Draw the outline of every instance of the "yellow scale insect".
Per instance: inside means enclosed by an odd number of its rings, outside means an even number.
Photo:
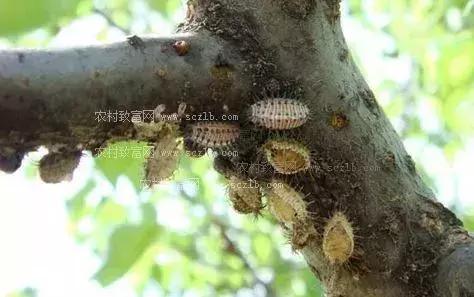
[[[284,182],[274,179],[271,182],[271,189],[267,191],[267,201],[270,211],[275,217],[279,221],[289,226],[297,220],[304,220],[308,218],[308,214],[306,210],[306,205],[303,199],[303,195]]]
[[[262,147],[267,160],[277,172],[286,175],[295,174],[299,172],[308,170],[311,165],[311,152],[304,145],[292,140],[268,140]]]
[[[303,198],[304,196],[289,185],[279,180],[273,179],[271,183],[271,187],[266,193],[267,202],[270,213],[282,224],[291,231],[291,244],[294,249],[300,249],[304,247],[317,236],[316,231],[312,223],[308,212],[306,209],[306,203]]]
[[[354,236],[353,229],[350,223],[342,212],[336,212],[329,220],[324,228],[323,241],[323,250],[324,254],[331,264],[336,264],[338,265],[346,263],[353,254],[354,250]]]

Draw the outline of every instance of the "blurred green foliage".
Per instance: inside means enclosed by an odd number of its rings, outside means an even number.
[[[149,214],[145,216],[142,223],[138,225],[126,224],[121,225],[114,230],[110,237],[108,245],[109,249],[106,260],[103,267],[97,273],[95,277],[101,284],[105,286],[110,284],[124,275],[141,256],[154,241],[159,229],[155,221],[156,216],[155,211],[152,205],[145,205]]]
[[[178,9],[179,9],[181,5],[180,1],[173,0],[169,1],[157,0],[148,0],[150,6],[164,15],[165,17],[170,18],[173,13]]]
[[[84,184],[83,188],[67,200],[71,232],[81,244],[88,246],[103,259],[103,264],[94,277],[105,287],[124,277],[131,282],[139,297],[150,288],[160,296],[212,296],[235,296],[237,292],[255,295],[259,292],[273,292],[277,296],[322,296],[322,289],[300,256],[293,254],[284,235],[272,219],[266,215],[258,220],[233,212],[226,198],[224,182],[212,168],[211,158],[191,159],[183,155],[173,181],[160,186],[154,191],[144,190],[141,185],[144,158],[125,156],[119,158],[101,157],[95,158],[95,173]],[[408,59],[410,68],[408,77],[385,79],[373,87],[377,94],[389,93],[390,100],[381,102],[392,122],[402,122],[397,128],[404,139],[416,139],[427,145],[433,145],[444,150],[447,159],[451,159],[474,133],[474,37],[473,0],[425,1],[389,0],[371,1],[347,0],[349,14],[344,17],[353,19],[391,44],[383,53],[385,61],[400,62],[402,58]],[[175,22],[174,15],[183,8],[184,1],[174,0],[0,0],[0,42],[15,45],[47,45],[57,30],[75,19],[98,13],[107,16],[110,27],[126,28],[138,34],[154,31],[156,20],[161,20],[160,24]],[[434,110],[437,128],[431,130],[419,114],[428,105]],[[108,149],[122,150],[144,145],[136,142],[115,144]],[[464,214],[465,225],[474,231],[474,210]],[[25,288],[9,297],[34,296],[34,290]],[[355,52],[355,57],[362,69],[367,65],[361,50]],[[438,185],[435,177],[425,172],[426,178],[435,189]],[[31,38],[33,29],[48,32]],[[27,172],[32,175],[32,166]]]
[[[14,0],[0,0],[0,35],[11,35],[21,33],[39,27],[56,23],[58,23],[62,18],[74,16],[78,5],[81,0],[63,0],[59,1],[55,0]]]
[[[428,138],[444,149],[449,157],[460,148],[467,136],[472,137],[474,133],[474,117],[470,114],[474,109],[474,0],[440,1],[368,1],[350,0],[351,14],[372,30],[385,33],[382,37],[389,38],[392,45],[385,50],[386,59],[396,59],[407,55],[411,65],[409,76],[404,78],[404,84],[398,84],[392,80],[387,80],[378,86],[379,93],[388,90],[394,95],[384,108],[390,117],[399,117],[406,121],[406,126],[402,132],[402,137]],[[417,117],[419,113],[403,114],[422,104],[433,107],[441,128],[436,131],[426,131],[422,122],[425,119]],[[360,66],[364,69],[365,61],[359,61]]]
[[[9,294],[5,297],[36,297],[37,295],[36,291],[33,289],[28,287]]]
[[[358,23],[362,23],[374,41],[367,44],[350,44],[359,66],[365,74],[375,92],[383,108],[406,144],[412,145],[412,153],[424,180],[438,193],[449,192],[449,183],[459,184],[460,175],[447,176],[438,172],[432,172],[435,167],[432,160],[423,160],[427,151],[439,153],[438,164],[446,164],[442,170],[449,171],[446,166],[452,166],[458,153],[474,139],[474,66],[474,0],[415,1],[397,0],[370,1],[348,0],[349,15]],[[455,190],[449,197],[440,197],[450,201],[450,208],[456,208],[460,198]],[[372,48],[378,48],[383,62],[377,65],[367,58],[374,60]]]
[[[88,246],[104,259],[103,265],[94,277],[105,287],[124,277],[130,281],[139,295],[151,287],[162,296],[180,295],[185,292],[199,296],[235,296],[236,292],[254,292],[258,290],[277,292],[275,296],[318,296],[322,292],[318,282],[313,276],[301,258],[294,255],[285,237],[272,218],[266,216],[258,220],[235,213],[228,202],[223,179],[212,168],[212,159],[208,157],[193,159],[184,154],[180,157],[180,169],[175,173],[173,181],[167,182],[152,191],[141,188],[142,183],[131,182],[128,176],[144,178],[141,166],[145,160],[143,155],[127,158],[116,156],[105,151],[101,157],[95,159],[96,174],[89,176],[81,190],[67,201],[70,218],[70,230],[81,243]],[[128,142],[109,146],[108,151],[131,149],[143,144]],[[115,175],[109,175],[109,162],[120,163]],[[127,192],[126,198],[120,195],[121,190]]]
[[[143,169],[143,160],[139,158],[135,158],[130,152],[138,150],[139,152],[143,152],[143,147],[145,147],[147,143],[131,142],[117,142],[108,146],[108,151],[113,153],[105,153],[98,156],[95,161],[97,166],[108,180],[113,184],[115,184],[119,176],[124,175],[131,181],[135,188],[140,188],[140,181]],[[116,162],[118,158],[120,161]]]
[[[147,287],[152,286],[165,297],[185,292],[198,296],[233,296],[240,291],[252,292],[267,287],[269,292],[278,292],[277,296],[318,296],[321,292],[318,282],[307,268],[301,258],[295,258],[285,238],[270,217],[258,220],[251,217],[242,216],[233,212],[227,200],[222,178],[212,170],[212,160],[208,157],[193,160],[183,153],[180,162],[180,168],[175,174],[173,181],[164,184],[154,191],[137,188],[131,204],[125,204],[115,197],[106,195],[97,201],[81,192],[69,201],[73,234],[96,250],[106,261],[95,277],[103,284],[108,285],[124,275],[131,280],[140,295]],[[145,162],[143,158],[114,159],[124,167]],[[95,224],[87,233],[82,233],[80,226],[86,221]],[[92,185],[98,183],[101,178],[92,176],[85,188],[89,193]],[[103,167],[106,163],[96,161],[97,171],[106,172]],[[105,178],[108,182],[115,183],[121,178],[114,177],[113,179]],[[135,175],[141,176],[141,170],[137,166]],[[107,234],[111,235],[107,243],[103,241]],[[130,147],[137,145],[129,142]],[[125,171],[124,177],[131,172]]]

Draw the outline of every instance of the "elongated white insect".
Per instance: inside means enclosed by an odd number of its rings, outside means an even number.
[[[201,122],[193,124],[189,127],[185,136],[186,140],[190,140],[195,144],[201,147],[206,148],[221,148],[226,147],[232,144],[239,138],[240,134],[240,127],[236,124],[232,123],[216,122]]]
[[[310,111],[307,105],[300,101],[294,99],[282,98],[269,98],[257,102],[251,105],[249,115],[250,121],[259,126],[272,130],[285,130],[299,127],[306,123],[309,118]]]

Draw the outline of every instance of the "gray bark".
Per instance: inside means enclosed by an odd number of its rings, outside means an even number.
[[[222,108],[218,101],[225,97],[231,107],[236,106],[245,87],[248,83],[242,74],[241,59],[229,45],[205,32],[198,34],[188,34],[178,35],[167,38],[142,38],[142,42],[133,46],[127,41],[109,45],[78,48],[46,50],[45,51],[20,49],[0,51],[0,144],[5,155],[13,150],[28,151],[40,145],[66,144],[93,151],[109,139],[128,138],[132,127],[131,122],[107,123],[96,121],[96,111],[115,111],[152,110],[159,104],[165,104],[168,111],[176,111],[179,102],[186,102],[192,109],[207,105]],[[242,79],[236,80],[225,77],[221,78],[219,70],[224,62],[234,65],[232,72]],[[186,41],[190,47],[188,55],[179,56],[173,46],[176,41]]]
[[[290,178],[286,180],[305,193],[312,217],[311,222],[320,235],[327,219],[336,211],[343,211],[356,229],[356,249],[358,257],[345,266],[337,267],[329,264],[321,252],[321,238],[317,238],[301,250],[310,268],[326,287],[328,296],[374,297],[423,296],[474,296],[473,258],[474,242],[454,215],[439,203],[417,174],[415,165],[351,58],[340,27],[337,2],[318,0],[194,0],[189,2],[188,19],[179,29],[192,35],[186,39],[191,45],[189,54],[179,57],[169,45],[180,38],[145,40],[144,46],[137,49],[124,43],[100,47],[48,52],[19,50],[0,53],[0,144],[9,151],[28,151],[40,145],[63,143],[91,150],[112,138],[133,138],[128,126],[100,124],[92,120],[94,112],[101,109],[152,109],[158,104],[164,104],[174,111],[179,101],[186,102],[195,114],[204,111],[223,113],[225,104],[229,113],[240,114],[261,93],[284,94],[304,100],[312,110],[312,120],[291,136],[307,144],[314,153],[318,170],[310,174]],[[219,157],[216,166],[222,173],[237,172],[239,163],[259,163],[257,147],[269,136],[257,132],[251,143],[238,143],[239,157],[231,159]],[[347,120],[347,126],[340,128],[331,125],[331,117],[335,113]],[[249,177],[265,180],[267,176],[250,171]],[[165,79],[155,74],[163,67],[167,70]],[[242,129],[253,129],[248,123],[242,122]]]

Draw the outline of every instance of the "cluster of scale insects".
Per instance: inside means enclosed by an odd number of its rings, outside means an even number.
[[[290,137],[280,136],[285,132],[301,127],[310,120],[310,109],[305,103],[297,99],[265,97],[251,105],[248,109],[247,114],[248,121],[257,128],[269,132],[269,137],[258,150],[267,164],[271,166],[275,173],[271,181],[262,186],[255,180],[233,174],[229,175],[228,196],[233,207],[238,213],[260,215],[262,210],[266,208],[288,233],[291,244],[294,250],[299,250],[312,243],[319,245],[329,263],[338,267],[347,263],[354,253],[354,232],[351,224],[343,212],[337,212],[326,221],[323,234],[318,234],[310,214],[307,209],[307,203],[304,195],[286,182],[284,178],[310,171],[314,159],[313,154],[304,143]],[[201,122],[188,126],[184,140],[190,150],[200,149],[203,151],[207,149],[223,150],[232,146],[239,138],[239,124],[223,122]]]
[[[228,195],[234,209],[239,213],[260,215],[265,206],[288,233],[293,250],[299,250],[312,243],[319,244],[328,263],[339,266],[347,263],[354,253],[354,232],[351,224],[343,212],[337,212],[325,222],[322,235],[315,229],[311,215],[307,210],[306,196],[286,182],[284,178],[309,171],[313,161],[312,153],[305,144],[290,137],[281,137],[281,133],[301,127],[310,119],[310,108],[300,100],[267,96],[251,105],[247,112],[248,121],[258,129],[268,131],[270,135],[258,150],[266,161],[273,169],[275,174],[265,187],[259,185],[256,181],[233,174],[229,176]],[[184,129],[183,143],[176,140],[179,136],[179,128],[177,123],[161,123],[145,123],[137,126],[137,134],[146,137],[162,133],[153,143],[155,157],[148,159],[145,168],[145,175],[149,186],[171,177],[176,167],[182,149],[195,156],[201,156],[209,149],[220,151],[231,148],[239,139],[241,135],[239,123],[233,122],[205,121],[188,124]],[[79,162],[80,153],[49,153],[40,162],[40,176],[46,182],[56,183],[71,177],[71,173]],[[186,105],[182,103],[178,109],[178,123],[185,112]],[[162,151],[173,152],[165,156],[155,156]],[[158,115],[164,110],[164,106],[158,106]]]

